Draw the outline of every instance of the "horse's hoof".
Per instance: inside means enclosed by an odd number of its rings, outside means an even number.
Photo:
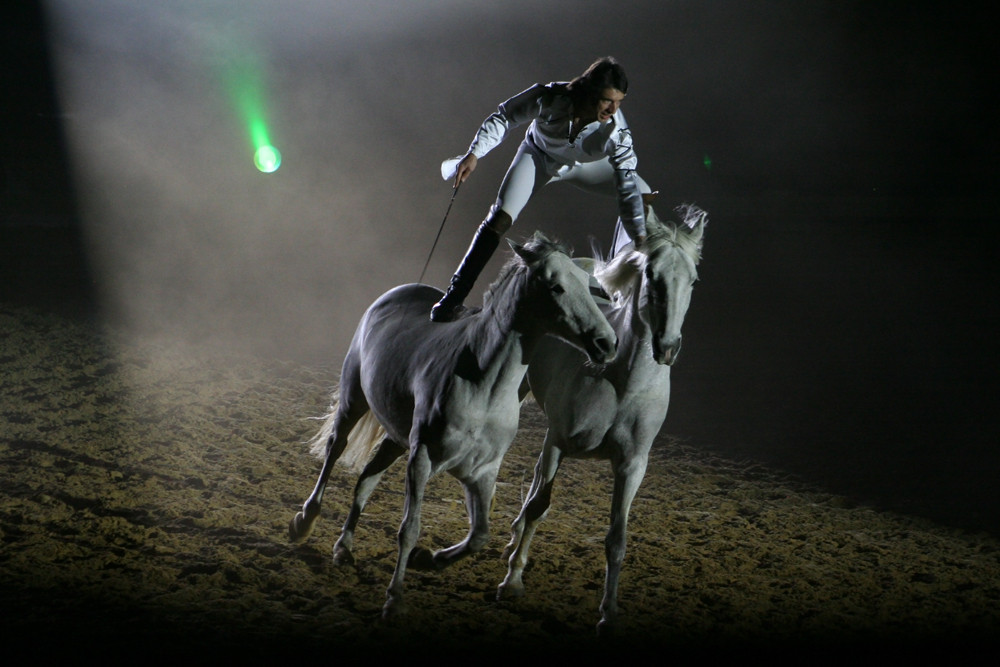
[[[596,629],[597,637],[605,639],[615,636],[616,625],[611,617],[603,616],[597,624]]]
[[[515,583],[505,581],[498,586],[496,598],[499,601],[515,599],[523,597],[525,594],[525,586],[521,582]]]
[[[343,547],[335,547],[333,551],[333,563],[338,566],[351,566],[355,565],[355,560],[350,550]]]
[[[401,598],[389,598],[383,607],[381,617],[384,622],[390,623],[406,615],[407,611],[406,606]]]
[[[433,552],[423,547],[415,547],[410,553],[408,560],[407,567],[411,569],[423,571],[433,571],[439,569],[434,560]]]
[[[313,522],[306,519],[304,513],[300,511],[294,516],[289,525],[289,529],[288,534],[290,542],[294,544],[304,542],[312,532]]]

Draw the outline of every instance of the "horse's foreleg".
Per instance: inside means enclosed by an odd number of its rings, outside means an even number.
[[[426,484],[431,475],[431,464],[426,447],[420,444],[411,447],[410,455],[407,463],[404,514],[397,538],[398,548],[397,561],[392,579],[387,590],[387,600],[384,606],[382,615],[385,620],[406,612],[403,597],[403,583],[410,554],[416,545],[420,530],[420,513]]]
[[[538,493],[539,487],[542,483],[543,476],[540,472],[540,468],[542,464],[542,459],[546,455],[544,450],[535,464],[532,480],[526,496],[518,515],[511,525],[511,537],[509,541],[505,546],[502,553],[501,558],[505,560],[509,559],[511,555],[517,548],[521,541],[524,530],[528,508],[532,500]]]
[[[599,634],[606,633],[611,629],[619,613],[617,594],[621,569],[626,549],[626,535],[629,511],[632,502],[644,476],[647,462],[645,456],[635,460],[629,460],[615,466],[610,528],[605,540],[606,568],[606,577],[604,595],[600,606],[601,618],[596,628]]]
[[[518,516],[512,524],[512,536],[502,555],[508,559],[508,571],[503,581],[498,587],[497,600],[524,596],[523,572],[528,560],[528,554],[531,541],[539,523],[547,514],[550,506],[553,482],[562,458],[560,450],[552,446],[547,433],[542,452],[536,464],[533,479],[528,495]]]
[[[467,509],[469,516],[470,527],[465,539],[457,544],[433,553],[432,564],[435,569],[443,569],[458,560],[470,554],[482,550],[489,538],[489,514],[494,493],[497,471],[494,470],[473,481],[464,483]]]
[[[354,533],[362,512],[371,494],[377,486],[383,474],[406,450],[386,436],[377,447],[375,454],[365,467],[359,476],[355,486],[354,495],[351,508],[340,535],[333,549],[333,560],[335,564],[342,565],[354,564],[352,552]]]

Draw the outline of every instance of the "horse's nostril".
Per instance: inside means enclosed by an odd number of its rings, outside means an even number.
[[[600,351],[606,354],[612,354],[616,351],[617,347],[613,339],[607,338],[601,338],[598,342],[598,347]]]
[[[676,339],[670,342],[666,342],[660,339],[654,339],[652,345],[654,358],[657,363],[667,365],[671,365],[675,362],[681,347],[681,338],[679,335]]]

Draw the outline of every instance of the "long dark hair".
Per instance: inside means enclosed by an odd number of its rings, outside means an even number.
[[[568,90],[577,104],[584,103],[591,103],[597,100],[605,89],[612,88],[624,93],[628,93],[628,79],[624,69],[613,57],[607,56],[597,60],[588,67],[582,74],[571,81],[568,86]]]

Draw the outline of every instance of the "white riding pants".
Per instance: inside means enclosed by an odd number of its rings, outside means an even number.
[[[573,185],[585,191],[612,197],[618,196],[613,168],[607,158],[593,162],[581,163],[569,166],[555,162],[535,147],[527,138],[521,144],[501,184],[496,201],[491,210],[491,214],[502,209],[514,222],[530,199],[543,187],[552,183],[563,182]],[[612,256],[631,240],[625,231],[619,218],[616,224],[612,241]],[[649,193],[652,189],[636,172],[635,177],[640,193]]]

